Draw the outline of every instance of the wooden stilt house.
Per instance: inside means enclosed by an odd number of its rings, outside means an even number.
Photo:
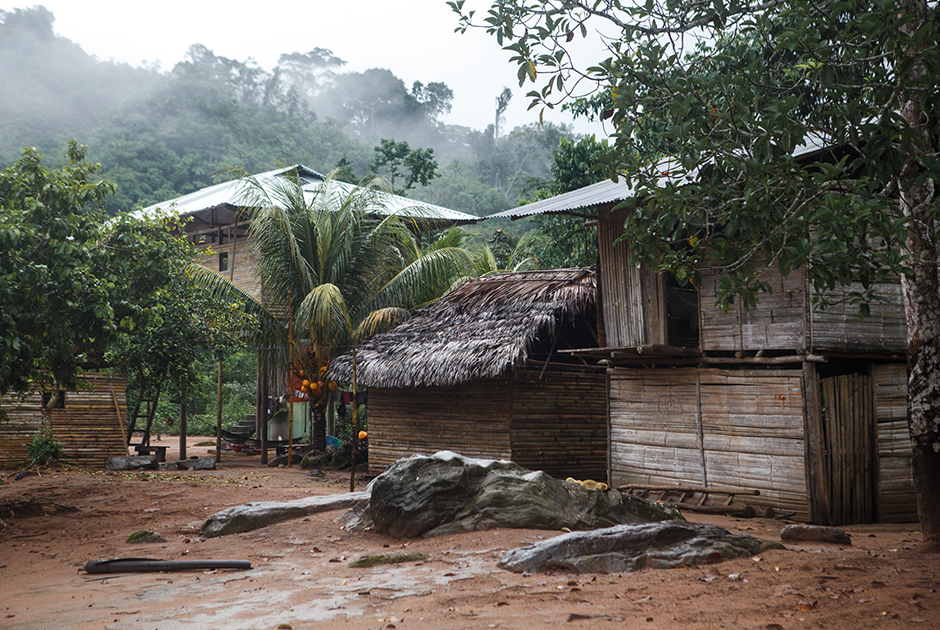
[[[605,478],[607,449],[606,375],[593,361],[561,354],[560,350],[596,345],[596,283],[593,269],[581,268],[499,274],[467,281],[390,332],[372,337],[355,354],[358,384],[368,386],[369,448],[370,472],[377,473],[399,458],[449,449],[473,457],[512,460],[527,468],[543,470],[556,477]],[[334,359],[330,373],[346,383],[353,381],[351,353]]]
[[[760,493],[746,501],[757,508],[768,507],[801,520],[827,524],[917,520],[911,466],[911,448],[906,419],[906,331],[898,283],[885,283],[876,290],[889,301],[872,305],[872,314],[862,322],[847,298],[850,289],[831,295],[826,310],[814,309],[813,290],[803,269],[784,277],[769,266],[764,277],[773,287],[773,293],[762,294],[755,310],[733,308],[727,314],[714,305],[718,277],[705,276],[700,292],[681,287],[672,278],[628,262],[628,243],[618,242],[629,207],[617,207],[633,196],[625,183],[604,182],[496,215],[517,218],[543,213],[577,214],[596,208],[599,258],[598,275],[601,330],[599,347],[570,351],[575,355],[602,360],[609,366],[608,483],[613,487],[632,485],[737,489]]]
[[[257,300],[262,301],[263,280],[256,271],[256,252],[250,237],[250,213],[246,207],[247,200],[245,181],[236,179],[199,190],[143,209],[141,213],[173,212],[186,219],[186,237],[205,253],[198,262],[203,266],[222,275]],[[479,217],[387,193],[379,192],[376,196],[375,212],[380,215],[394,214],[410,219],[415,229],[438,230],[477,222]],[[284,369],[259,366],[256,406],[256,434],[266,440],[270,401],[288,393]],[[276,178],[296,174],[306,196],[310,197],[326,180],[325,176],[299,164],[254,175],[255,182],[265,188]],[[347,192],[357,186],[334,180],[331,186]],[[261,459],[266,462],[266,449]]]
[[[0,468],[18,467],[29,462],[27,445],[44,428],[42,405],[46,405],[47,425],[51,430],[53,438],[62,444],[64,451],[64,461],[71,464],[101,468],[109,456],[127,456],[125,417],[127,412],[125,395],[126,383],[123,379],[88,373],[79,377],[79,387],[74,390],[44,393],[38,392],[21,397],[10,395],[0,398],[0,406],[8,418],[0,423]]]

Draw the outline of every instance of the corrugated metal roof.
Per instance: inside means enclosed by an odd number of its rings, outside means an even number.
[[[575,190],[519,207],[486,216],[485,219],[505,217],[513,220],[539,214],[545,214],[570,212],[626,199],[632,196],[632,189],[623,177],[616,183],[610,180],[606,180]]]
[[[227,182],[207,187],[191,193],[144,208],[140,213],[147,214],[162,211],[170,211],[183,215],[191,215],[212,208],[223,206],[245,206],[243,180],[237,179]],[[377,193],[383,204],[379,209],[381,214],[400,214],[446,224],[468,224],[477,222],[480,218],[473,215],[410,199],[388,193]],[[305,193],[310,197],[318,185],[326,179],[323,175],[302,165],[296,165],[291,167],[274,170],[255,175],[255,179],[263,186],[268,182],[288,171],[297,169],[302,181]],[[334,182],[334,184],[351,191],[356,185],[342,182]]]
[[[633,188],[627,178],[621,176],[617,182],[606,180],[543,200],[483,217],[485,219],[502,217],[514,220],[539,214],[570,213],[614,202],[619,202],[634,196]],[[803,157],[834,146],[817,134],[809,134],[793,152],[793,157]],[[657,164],[663,174],[678,171],[676,160],[666,159]],[[664,184],[669,180],[678,181],[691,179],[696,175],[697,169],[681,176],[660,178],[660,183]]]

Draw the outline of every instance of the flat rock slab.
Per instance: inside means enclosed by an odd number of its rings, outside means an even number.
[[[802,524],[789,524],[783,528],[780,535],[782,540],[797,542],[809,541],[814,542],[824,542],[838,544],[851,545],[851,538],[849,534],[840,528],[828,526],[818,526]]]
[[[202,530],[207,537],[215,537],[258,529],[284,521],[303,517],[316,513],[351,508],[369,499],[369,493],[364,491],[333,495],[316,496],[290,501],[253,502],[227,509],[210,516],[202,526]]]
[[[114,456],[108,457],[105,463],[106,470],[119,471],[150,470],[157,470],[159,466],[156,456],[149,455],[147,456]]]
[[[397,461],[371,482],[371,500],[357,527],[372,524],[376,532],[400,538],[426,537],[502,527],[519,528],[588,530],[617,524],[659,521],[682,517],[676,511],[670,512],[650,501],[619,492],[587,489],[578,484],[558,480],[540,471],[530,471],[512,462],[472,459],[451,452],[443,451],[431,456],[415,456]]]
[[[216,470],[216,460],[212,457],[198,457],[200,458],[193,459],[179,460],[175,462],[175,465],[178,470]]]
[[[501,568],[516,572],[542,572],[552,570],[583,573],[629,572],[647,568],[672,568],[682,565],[690,566],[716,563],[726,559],[752,556],[769,549],[784,549],[780,543],[731,533],[718,526],[672,521],[654,523],[621,525],[585,532],[574,532],[557,536],[535,544],[511,550],[502,557],[498,564]]]

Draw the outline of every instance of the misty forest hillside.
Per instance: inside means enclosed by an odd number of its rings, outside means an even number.
[[[438,76],[409,86],[388,70],[376,68],[360,72],[343,72],[344,61],[326,49],[282,54],[276,68],[265,69],[252,62],[225,58],[197,43],[189,48],[186,60],[168,71],[101,61],[85,53],[81,46],[54,33],[54,15],[43,6],[0,13],[0,167],[12,163],[25,145],[38,148],[52,167],[61,165],[68,138],[89,146],[89,158],[102,164],[104,176],[118,186],[108,208],[113,213],[151,204],[216,183],[231,166],[259,173],[281,164],[302,163],[324,174],[342,166],[342,177],[352,182],[375,173],[391,176],[391,164],[378,160],[380,145],[422,149],[427,161],[436,160],[436,175],[426,187],[415,181],[405,195],[480,216],[515,206],[524,199],[550,189],[554,154],[563,138],[571,148],[572,131],[564,126],[531,124],[494,137],[494,124],[481,131],[443,123],[440,118],[450,111],[453,93]],[[496,225],[518,233],[521,226]],[[493,95],[495,122],[498,95]]]

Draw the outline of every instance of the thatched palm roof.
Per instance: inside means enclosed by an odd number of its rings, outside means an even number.
[[[356,358],[358,383],[371,387],[390,388],[455,385],[473,379],[497,377],[525,361],[534,345],[550,343],[559,324],[571,321],[596,305],[596,275],[592,268],[568,269],[509,273],[483,277],[467,281],[389,332],[377,335],[360,346]],[[333,360],[330,377],[347,382],[352,381],[352,356],[348,353]]]

